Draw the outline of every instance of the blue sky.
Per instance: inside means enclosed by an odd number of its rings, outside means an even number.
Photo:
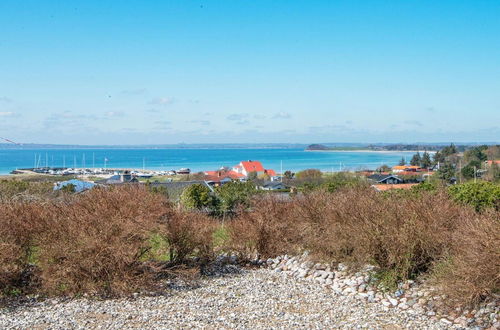
[[[112,144],[267,142],[363,142],[500,141],[500,1],[313,1],[240,1],[236,0],[198,1],[35,1],[1,0],[0,5],[0,135],[22,142],[45,143]]]

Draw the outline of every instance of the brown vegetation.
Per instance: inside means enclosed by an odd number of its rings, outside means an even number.
[[[35,292],[51,295],[88,293],[112,296],[151,288],[158,284],[157,277],[173,267],[203,266],[213,259],[217,251],[233,252],[246,257],[271,257],[282,254],[297,254],[307,250],[318,260],[332,263],[347,262],[356,267],[369,263],[377,266],[379,279],[388,287],[392,287],[399,281],[422,275],[430,277],[457,304],[474,303],[498,291],[500,286],[500,232],[499,211],[492,208],[477,213],[473,208],[453,201],[444,189],[379,193],[364,186],[337,185],[332,193],[326,188],[288,198],[259,194],[222,227],[217,219],[200,212],[175,207],[161,194],[155,194],[140,186],[127,186],[93,190],[82,194],[55,194],[41,198],[18,198],[27,195],[16,182],[0,200],[0,295]]]
[[[379,279],[388,287],[393,287],[399,281],[415,277],[422,274],[440,274],[438,282],[442,289],[461,303],[473,302],[500,288],[500,279],[498,273],[500,268],[499,213],[492,210],[480,216],[471,208],[454,203],[444,191],[382,194],[363,188],[349,188],[331,194],[324,191],[314,192],[287,202],[256,200],[252,213],[243,214],[231,224],[232,244],[237,250],[247,252],[251,248],[254,254],[270,257],[284,253],[296,253],[302,250],[308,250],[319,260],[330,262],[347,262],[355,266],[370,263],[379,267]],[[452,259],[452,264],[445,271],[443,265],[449,264]]]
[[[144,257],[151,251],[151,236],[156,235],[167,242],[166,252],[177,262],[194,253],[196,248],[205,255],[210,246],[206,243],[211,227],[206,225],[208,219],[202,218],[188,220],[186,215],[174,211],[165,198],[158,194],[152,194],[142,187],[129,186],[109,189],[95,189],[87,193],[60,200],[21,202],[12,201],[1,205],[3,211],[0,215],[0,266],[0,290],[7,294],[22,290],[30,292],[35,284],[38,292],[49,294],[71,294],[88,293],[110,295],[132,292],[150,286],[154,275],[147,267],[150,260]],[[31,278],[26,284],[26,273],[30,273]]]

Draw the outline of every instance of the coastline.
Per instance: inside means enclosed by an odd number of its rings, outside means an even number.
[[[378,153],[408,153],[412,152],[413,153],[422,152],[424,151],[418,150],[400,150],[402,151],[394,150],[376,150],[364,149],[360,149],[358,150],[305,150],[303,151],[310,152],[357,152]],[[435,153],[435,151],[426,151],[429,153]]]

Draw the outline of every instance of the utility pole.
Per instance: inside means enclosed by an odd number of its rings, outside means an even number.
[[[462,179],[461,166],[461,159],[459,159],[459,181],[460,185],[462,183]]]
[[[477,179],[477,174],[476,176],[477,172],[477,168],[478,167],[474,166],[474,182],[475,184],[477,182],[476,177]]]
[[[66,168],[65,155],[63,155],[63,169],[65,169]]]
[[[280,181],[283,182],[283,162],[281,159],[280,164]]]

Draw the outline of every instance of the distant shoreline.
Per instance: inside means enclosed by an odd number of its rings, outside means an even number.
[[[347,150],[336,149],[334,150],[305,150],[303,151],[310,152],[357,152],[361,152],[382,153],[394,153],[411,152],[415,153],[420,152],[424,152],[421,150],[373,150],[367,149],[351,150],[345,149]],[[429,153],[435,153],[435,151],[426,151]]]

